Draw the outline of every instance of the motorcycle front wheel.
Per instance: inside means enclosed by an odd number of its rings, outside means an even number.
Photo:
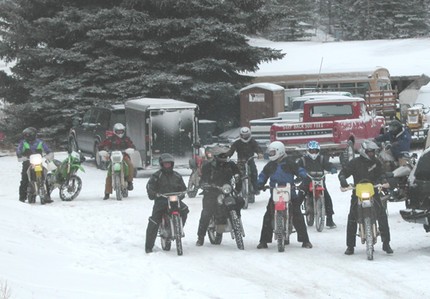
[[[62,201],[71,201],[75,199],[79,194],[82,188],[82,181],[80,177],[76,175],[73,175],[60,186],[59,191],[59,195]]]
[[[122,200],[122,193],[121,180],[120,173],[114,173],[112,176],[113,183],[116,194],[116,199],[118,200]]]
[[[170,221],[166,218],[163,219],[161,225],[160,223],[159,231],[161,246],[164,251],[170,251],[171,247],[171,238],[170,238],[172,234],[171,233]]]
[[[369,260],[373,260],[374,245],[374,241],[372,227],[371,219],[370,217],[366,217],[365,219],[364,217],[364,225],[363,223],[364,228],[364,232],[366,245],[366,249],[367,259]]]
[[[314,214],[313,199],[310,195],[306,195],[304,201],[306,202],[304,202],[306,214],[306,222],[308,226],[313,226],[314,222]]]
[[[324,197],[322,196],[319,196],[316,200],[315,206],[316,204],[315,221],[316,229],[318,232],[322,232],[324,228],[325,222],[325,210]]]
[[[179,256],[183,255],[183,251],[182,242],[181,237],[182,239],[182,233],[181,220],[179,215],[174,215],[172,220],[173,220],[174,237],[175,237],[177,253]]]
[[[285,245],[286,241],[285,234],[285,218],[282,212],[276,211],[275,214],[275,237],[277,240],[277,244],[278,252],[284,252],[285,250]]]
[[[197,180],[198,179],[194,176],[198,176],[198,175],[197,171],[192,171],[194,172],[190,175],[188,185],[187,194],[189,198],[193,198],[196,197],[198,190],[198,185],[197,187],[195,183]]]
[[[244,250],[244,245],[242,233],[241,222],[235,210],[231,210],[233,211],[230,211],[231,222],[234,236],[237,246],[238,249],[243,250]]]
[[[223,236],[223,234],[216,231],[216,226],[214,218],[212,217],[209,224],[207,231],[208,237],[211,244],[216,245],[217,245],[221,244]]]

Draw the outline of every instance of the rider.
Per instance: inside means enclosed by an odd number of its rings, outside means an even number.
[[[240,130],[240,138],[233,142],[228,153],[230,157],[237,151],[237,155],[238,161],[244,161],[246,162],[249,158],[254,156],[254,153],[258,154],[258,158],[261,159],[263,158],[263,152],[262,150],[254,138],[252,137],[250,129],[247,127],[241,127]],[[255,195],[259,195],[259,191],[257,187],[257,170],[256,165],[254,159],[252,159],[248,162],[250,167],[250,172],[251,181]]]
[[[308,173],[312,171],[317,172],[322,172],[325,170],[330,172],[333,174],[337,173],[337,170],[333,163],[329,162],[329,157],[324,155],[320,154],[320,144],[316,141],[310,141],[307,145],[307,150],[306,154],[297,161],[299,166],[305,169]],[[331,228],[336,228],[336,225],[333,221],[332,215],[334,214],[332,200],[330,195],[328,191],[324,179],[323,183],[326,215],[326,225]],[[304,189],[306,193],[310,192],[308,188],[310,181],[308,177],[303,183]]]
[[[390,149],[393,156],[395,160],[401,165],[403,166],[402,153],[410,151],[411,139],[411,135],[409,129],[405,128],[400,121],[396,120],[390,121],[388,133],[382,134],[375,138],[376,143],[377,142],[390,141],[391,145]]]
[[[353,176],[354,184],[355,185],[364,180],[370,181],[374,185],[382,182],[383,176],[383,171],[381,162],[377,159],[376,154],[377,150],[379,149],[377,144],[370,140],[364,140],[359,151],[360,155],[347,163],[340,172],[338,176],[342,188],[347,188],[349,185],[347,181],[348,177]],[[347,232],[347,237],[346,241],[347,247],[345,254],[350,255],[354,254],[354,248],[356,243],[357,221],[357,206],[358,200],[354,190],[351,197],[350,210],[348,215]],[[374,202],[376,203],[377,217],[383,245],[382,250],[389,254],[394,253],[390,246],[390,234],[387,215],[383,207],[379,196],[375,189]]]
[[[263,189],[268,179],[270,178],[270,187],[285,186],[288,182],[292,186],[294,186],[294,176],[303,178],[303,179],[307,177],[305,169],[301,167],[299,167],[297,163],[287,157],[284,144],[279,141],[274,141],[269,145],[267,150],[270,161],[265,165],[258,178],[258,183],[259,189]],[[297,231],[297,236],[298,242],[303,242],[301,247],[308,248],[312,248],[312,244],[310,243],[304,219],[300,209],[301,202],[296,193],[297,192],[291,192],[293,219],[293,224]],[[272,243],[273,227],[272,225],[274,213],[274,204],[272,190],[263,220],[263,223],[261,232],[260,241],[257,247],[259,249],[268,248],[267,243]]]
[[[211,148],[211,152],[214,158],[209,162],[203,165],[202,171],[201,184],[202,186],[207,185],[213,185],[221,187],[225,184],[230,184],[233,177],[235,181],[235,188],[237,192],[241,191],[242,184],[240,178],[240,172],[237,166],[233,161],[229,161],[228,151],[228,147],[218,145]],[[197,234],[198,238],[195,246],[202,246],[204,242],[204,238],[211,218],[217,210],[217,197],[219,194],[219,190],[207,188],[203,190],[202,210]],[[239,216],[240,214],[240,210],[244,205],[244,200],[239,197],[238,196],[236,205]]]
[[[174,159],[172,155],[164,152],[159,158],[160,170],[152,174],[146,186],[149,199],[154,200],[154,204],[152,214],[149,218],[146,233],[145,253],[151,253],[157,236],[158,228],[161,222],[162,216],[166,211],[168,206],[167,198],[159,195],[162,193],[169,193],[186,191],[186,186],[181,175],[177,172],[173,170],[174,166]],[[181,201],[180,204],[180,215],[184,226],[189,212],[188,206]],[[178,196],[182,199],[184,195]]]
[[[19,143],[16,149],[16,153],[18,158],[27,157],[22,163],[21,180],[19,190],[19,199],[21,202],[25,202],[27,195],[27,191],[29,182],[28,178],[27,171],[30,165],[29,158],[31,154],[37,154],[35,153],[44,154],[50,154],[51,151],[45,142],[37,138],[37,130],[33,127],[29,127],[24,129],[22,133],[22,139]],[[47,187],[47,198],[45,199],[45,203],[51,203],[52,201],[50,197],[49,191]]]
[[[114,134],[109,137],[99,144],[98,149],[101,150],[112,151],[117,150],[124,151],[128,148],[136,148],[131,140],[125,133],[125,126],[121,123],[116,123],[113,128],[113,132]],[[128,184],[128,190],[133,190],[134,167],[129,156],[124,153],[124,161],[128,167],[128,174],[127,172],[126,177]],[[106,178],[105,189],[105,193],[104,200],[108,199],[112,191],[112,174],[109,170]]]

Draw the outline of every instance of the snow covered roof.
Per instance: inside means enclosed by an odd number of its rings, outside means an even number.
[[[270,83],[256,83],[247,86],[241,89],[240,88],[240,92],[250,89],[255,88],[259,88],[267,90],[274,91],[284,90],[285,89],[281,86],[276,84]]]
[[[282,53],[286,53],[284,58],[276,61],[261,63],[257,72],[245,74],[253,76],[272,76],[300,74],[331,73],[341,72],[364,71],[375,68],[377,66],[382,66],[388,69],[391,76],[412,76],[425,74],[430,76],[430,56],[428,50],[430,47],[430,38],[401,39],[389,40],[349,41],[327,42],[318,42],[314,41],[304,42],[274,42],[263,39],[249,38],[249,44],[253,46],[264,47],[268,47],[282,50]]]

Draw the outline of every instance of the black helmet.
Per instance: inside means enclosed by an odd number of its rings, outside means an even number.
[[[29,127],[25,129],[24,129],[22,133],[23,137],[26,141],[34,141],[36,139],[37,131],[34,127]]]
[[[171,154],[167,153],[163,153],[159,158],[159,160],[160,168],[163,169],[172,170],[174,165],[174,158]],[[163,165],[163,163],[169,163],[170,161],[171,165],[169,168],[165,168]]]
[[[389,127],[389,132],[390,132],[394,135],[396,135],[400,133],[402,131],[403,127],[401,122],[397,120],[394,120],[390,122]]]

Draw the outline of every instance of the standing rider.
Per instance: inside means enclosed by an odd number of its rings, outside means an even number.
[[[377,144],[369,140],[363,142],[359,151],[360,156],[349,161],[340,172],[338,176],[342,188],[347,188],[349,185],[347,181],[348,177],[353,176],[354,186],[364,180],[370,181],[374,185],[382,182],[383,171],[381,162],[376,158],[376,151],[379,149]],[[350,210],[348,215],[347,232],[347,237],[346,241],[347,247],[345,254],[351,256],[354,252],[354,248],[356,244],[357,222],[357,209],[358,199],[354,190],[352,193],[350,205]],[[382,250],[389,254],[394,253],[390,246],[390,234],[387,215],[383,207],[377,190],[375,190],[374,199],[377,212],[377,217],[383,245]]]
[[[228,147],[220,146],[211,147],[211,152],[214,158],[209,162],[205,163],[202,168],[201,186],[208,185],[213,185],[221,187],[225,184],[231,184],[233,177],[235,181],[235,188],[237,192],[241,192],[242,184],[240,178],[240,172],[237,166],[233,161],[229,161],[228,151]],[[219,194],[219,190],[208,188],[203,190],[202,210],[197,234],[198,238],[195,246],[202,246],[204,243],[204,239],[211,217],[215,214],[217,207],[217,197]],[[238,196],[236,205],[237,207],[238,215],[240,215],[240,210],[244,205],[244,200],[239,197]]]
[[[146,186],[149,199],[154,200],[154,204],[152,214],[149,218],[146,234],[145,253],[151,253],[157,236],[157,232],[163,215],[166,211],[168,207],[168,199],[159,194],[168,193],[181,192],[186,191],[186,186],[181,175],[177,172],[173,170],[174,166],[174,160],[173,156],[167,153],[162,153],[159,159],[160,170],[152,174]],[[185,224],[189,210],[187,205],[180,201],[180,215],[184,226]],[[185,195],[180,195],[181,200]]]
[[[279,141],[274,141],[269,146],[267,150],[270,161],[265,165],[258,178],[258,185],[261,190],[269,178],[270,180],[269,187],[284,186],[288,183],[292,186],[291,195],[293,219],[293,225],[296,229],[298,242],[303,242],[301,247],[308,248],[312,248],[312,244],[310,242],[303,216],[300,209],[301,202],[294,189],[294,176],[303,178],[303,179],[307,178],[305,168],[299,167],[297,163],[287,157],[284,144]],[[267,207],[263,219],[263,223],[261,232],[260,241],[257,247],[259,249],[268,248],[267,243],[272,243],[274,208],[273,192],[271,188],[271,193]]]
[[[124,151],[129,148],[136,148],[131,140],[125,133],[125,126],[121,123],[116,123],[113,128],[113,135],[109,137],[99,144],[98,149],[101,150],[112,151],[117,150]],[[133,190],[134,167],[128,154],[124,153],[123,160],[126,164],[128,168],[128,172],[126,175],[126,179],[128,183],[128,190]],[[103,199],[107,200],[112,192],[112,174],[110,169],[107,174],[105,186],[105,195]]]
[[[320,144],[316,141],[310,141],[307,145],[307,153],[298,160],[297,162],[299,166],[305,169],[307,173],[312,172],[324,172],[324,170],[331,172],[333,174],[337,173],[337,170],[333,163],[329,162],[329,157],[321,154],[320,151]],[[333,222],[333,218],[332,216],[334,213],[332,200],[326,186],[325,180],[323,181],[326,217],[326,225],[331,228],[336,228],[336,224]],[[310,179],[306,178],[303,183],[305,194],[310,192],[308,187],[310,183]]]
[[[228,153],[230,157],[237,151],[237,155],[238,161],[246,162],[249,158],[254,156],[254,153],[258,154],[258,158],[261,159],[263,158],[263,152],[262,150],[254,138],[252,137],[250,129],[247,127],[241,127],[240,130],[240,138],[233,142]],[[250,167],[250,173],[251,181],[255,195],[259,195],[259,191],[257,187],[257,176],[258,174],[256,165],[254,159],[252,159],[248,162]]]
[[[29,127],[24,129],[22,133],[22,139],[19,143],[16,149],[16,153],[18,158],[20,159],[24,157],[26,158],[22,163],[21,180],[19,190],[19,199],[21,202],[25,202],[27,195],[29,182],[28,178],[27,171],[30,166],[30,162],[29,159],[30,155],[38,153],[41,154],[50,154],[51,151],[45,142],[40,139],[36,138],[37,134],[37,130],[33,127]],[[47,185],[47,198],[43,201],[46,203],[51,203],[50,194],[49,190]]]

